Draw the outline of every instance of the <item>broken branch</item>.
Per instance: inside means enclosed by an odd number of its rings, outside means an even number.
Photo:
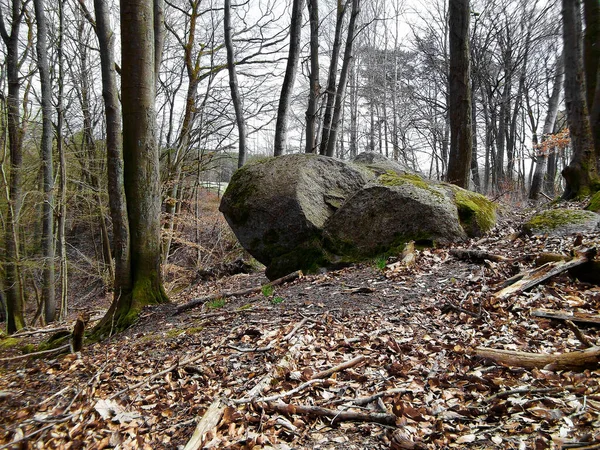
[[[528,369],[549,367],[555,370],[586,369],[587,368],[593,369],[597,368],[600,360],[600,347],[595,346],[584,350],[576,351],[560,354],[546,354],[522,352],[480,347],[476,348],[476,354],[481,357],[486,358],[507,366],[513,366]]]
[[[338,372],[357,365],[366,359],[365,355],[361,355],[349,361],[340,364],[324,371],[319,372],[313,375],[310,379],[319,379],[326,378],[333,374],[333,373]]]

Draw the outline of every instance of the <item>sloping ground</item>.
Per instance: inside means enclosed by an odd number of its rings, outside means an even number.
[[[30,448],[120,448],[167,449],[182,448],[194,432],[195,426],[215,398],[244,399],[259,381],[270,374],[272,378],[256,403],[230,404],[218,426],[205,438],[204,448],[350,449],[449,448],[489,449],[600,448],[600,370],[598,365],[583,371],[508,368],[474,356],[474,348],[480,346],[540,353],[568,352],[583,348],[581,343],[564,323],[531,316],[532,307],[599,313],[600,288],[572,280],[564,273],[525,293],[502,300],[492,299],[498,283],[531,264],[523,256],[547,251],[569,253],[574,238],[542,237],[507,240],[516,228],[504,220],[495,235],[471,243],[470,248],[521,259],[515,262],[473,264],[454,259],[446,248],[418,252],[415,266],[378,269],[375,264],[304,277],[268,293],[205,303],[204,307],[173,316],[176,304],[146,310],[137,326],[110,341],[87,346],[80,356],[68,355],[49,360],[4,360],[0,369],[0,442],[17,449],[26,441]],[[364,422],[332,422],[330,418],[274,412],[264,397],[272,400],[333,410],[395,414],[396,426]],[[218,291],[230,291],[267,282],[261,274],[239,275],[194,287],[179,302]],[[361,356],[365,358],[355,366],[334,373],[326,380],[308,382],[316,373]],[[579,326],[591,343],[600,343],[598,328]],[[598,246],[600,235],[583,235],[583,245]],[[374,395],[371,402],[352,408],[356,399]],[[40,335],[22,337],[22,343],[35,341]],[[3,358],[20,354],[15,350],[7,349]],[[290,364],[287,369],[276,369],[284,360]],[[284,394],[303,384],[299,392]]]

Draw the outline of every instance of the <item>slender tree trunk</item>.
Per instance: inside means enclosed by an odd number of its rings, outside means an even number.
[[[2,13],[2,8],[0,8],[0,33],[6,46],[6,73],[8,86],[7,107],[8,105],[7,120],[10,155],[9,191],[5,238],[5,258],[6,262],[4,287],[6,295],[7,333],[13,333],[26,326],[23,311],[23,301],[19,265],[19,251],[18,228],[19,216],[22,200],[22,166],[23,162],[22,147],[22,131],[20,121],[20,91],[19,68],[19,32],[22,19],[21,11],[23,7],[22,0],[11,0],[11,26],[10,35],[6,30]]]
[[[560,102],[560,96],[563,84],[564,70],[561,56],[556,65],[553,88],[552,93],[548,102],[548,109],[543,128],[542,138],[543,143],[553,131]],[[542,188],[548,160],[548,151],[536,154],[536,166],[531,185],[529,195],[529,199],[536,201]]]
[[[360,0],[352,0],[352,9],[348,27],[348,32],[345,47],[343,60],[338,87],[336,93],[335,103],[328,143],[327,148],[326,155],[332,157],[335,153],[335,149],[338,136],[340,119],[348,77],[349,67],[353,57],[353,47],[357,24],[357,18],[360,12]]]
[[[43,0],[34,0],[34,6],[37,25],[37,61],[40,79],[41,91],[42,121],[42,130],[41,145],[43,180],[44,200],[42,218],[42,253],[44,261],[42,292],[42,300],[44,304],[44,317],[47,324],[55,320],[57,307],[55,297],[55,276],[54,257],[55,253],[54,238],[54,189],[53,156],[52,105],[52,95],[47,50],[47,27]]]
[[[224,20],[225,44],[227,52],[227,64],[229,76],[229,83],[231,92],[232,100],[234,106],[238,131],[238,142],[239,144],[238,169],[244,165],[246,158],[246,128],[243,113],[242,99],[239,92],[239,87],[235,65],[235,56],[232,37],[231,14],[231,0],[224,0]]]
[[[475,189],[477,192],[481,192],[481,183],[479,171],[478,158],[478,151],[477,128],[477,109],[475,99],[475,85],[473,82],[472,85],[471,113],[472,135],[472,145],[471,168],[471,176],[472,176]]]
[[[336,24],[330,65],[326,93],[326,103],[323,118],[323,130],[320,145],[320,154],[327,155],[327,149],[331,127],[332,116],[336,95],[336,83],[339,54],[341,46],[341,42],[343,19],[347,8],[345,2],[348,0],[337,0],[337,9]]]
[[[571,162],[562,172],[566,184],[563,198],[568,199],[589,195],[592,183],[597,179],[597,173],[594,148],[584,90],[584,73],[582,57],[582,28],[580,6],[580,0],[562,0],[565,77],[565,100],[573,152]]]
[[[302,12],[304,5],[304,0],[293,0],[290,28],[290,41],[287,64],[279,101],[274,143],[274,156],[278,156],[284,154],[287,142],[288,113],[296,75],[300,52],[300,44],[302,21]]]
[[[351,76],[350,91],[350,140],[349,149],[351,158],[357,156],[358,152],[358,85],[356,67],[357,63],[355,57],[351,64]]]
[[[153,14],[154,42],[154,61],[155,83],[155,90],[159,83],[159,77],[164,45],[165,34],[164,17],[164,0],[153,0],[153,8],[154,6]]]
[[[309,96],[308,105],[306,113],[306,142],[305,153],[314,153],[316,149],[316,132],[317,104],[320,93],[319,76],[319,63],[318,59],[319,49],[319,23],[318,0],[307,0],[310,24],[310,53]]]
[[[94,0],[97,24],[96,28],[100,49],[103,95],[105,109],[108,185],[109,206],[113,227],[113,242],[115,266],[113,290],[115,300],[124,295],[130,295],[131,291],[130,253],[129,246],[129,233],[123,174],[123,143],[120,122],[120,106],[118,96],[118,86],[116,80],[114,48],[115,36],[110,27],[108,7],[105,0]]]
[[[469,0],[450,0],[449,7],[449,37],[450,59],[449,82],[449,108],[451,132],[451,139],[448,172],[447,178],[449,182],[464,188],[469,188],[469,180],[472,151],[472,140],[470,76],[469,23],[469,17],[470,11]]]
[[[59,159],[59,212],[57,228],[57,245],[59,249],[60,257],[60,290],[61,294],[60,303],[60,320],[64,320],[68,313],[68,274],[66,244],[66,213],[67,181],[66,160],[64,148],[63,128],[64,120],[64,52],[63,48],[64,34],[64,13],[63,2],[58,2],[59,23],[57,56],[58,62],[58,70],[57,117],[56,133],[57,145],[57,152]]]

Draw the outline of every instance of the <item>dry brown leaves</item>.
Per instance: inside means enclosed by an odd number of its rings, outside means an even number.
[[[0,441],[10,448],[61,448],[182,449],[211,402],[221,397],[228,405],[220,422],[206,437],[202,448],[351,449],[455,448],[492,449],[598,448],[600,438],[600,369],[576,372],[501,367],[473,356],[473,348],[480,346],[534,352],[566,352],[581,348],[581,343],[564,323],[531,317],[529,310],[538,307],[595,312],[600,308],[600,288],[578,283],[563,274],[525,293],[501,301],[491,298],[497,284],[519,270],[530,267],[530,260],[522,257],[517,268],[511,263],[468,264],[448,256],[447,248],[417,251],[415,264],[408,268],[397,264],[383,272],[373,267],[359,266],[324,275],[310,276],[274,291],[282,304],[261,295],[228,300],[224,306],[214,305],[173,318],[168,307],[148,309],[137,326],[111,341],[87,346],[82,355],[5,363],[0,381]],[[336,422],[332,418],[273,412],[261,401],[238,404],[259,381],[270,374],[272,379],[257,401],[269,396],[285,403],[336,410],[395,414],[396,426],[359,422]],[[547,251],[569,253],[573,238],[538,237],[506,240],[515,231],[505,224],[501,232],[471,244],[471,248],[516,258]],[[362,355],[362,363],[335,373],[322,382],[308,382],[314,374]],[[259,284],[258,278],[239,275],[227,281],[236,284]],[[597,328],[580,326],[591,342],[600,343]],[[123,391],[174,365],[174,369],[133,389]],[[591,246],[600,241],[598,236],[584,236],[584,245]],[[282,370],[276,365],[286,356],[292,365]],[[196,356],[198,360],[189,365],[184,362]]]

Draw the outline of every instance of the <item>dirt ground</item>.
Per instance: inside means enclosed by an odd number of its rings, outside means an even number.
[[[482,347],[549,354],[577,351],[587,346],[574,332],[581,331],[588,344],[600,345],[598,328],[578,322],[576,330],[559,320],[541,319],[530,314],[536,308],[597,313],[600,308],[600,287],[580,282],[563,273],[527,291],[501,299],[494,297],[500,283],[518,272],[532,269],[534,256],[546,251],[569,255],[576,237],[514,237],[522,217],[512,213],[488,236],[459,246],[505,256],[508,261],[472,263],[451,256],[447,247],[417,251],[415,264],[407,268],[394,258],[320,274],[302,276],[292,282],[249,295],[208,301],[199,307],[176,315],[176,307],[194,298],[267,284],[261,271],[200,282],[171,297],[173,304],[145,309],[137,325],[109,340],[85,346],[82,352],[43,359],[19,358],[23,344],[41,342],[49,333],[21,335],[17,345],[0,350],[0,448],[81,449],[183,449],[210,405],[220,397],[226,406],[217,425],[204,436],[201,448],[258,449],[353,449],[455,448],[492,449],[600,448],[600,372],[597,361],[584,369],[560,370],[551,365],[532,369],[505,366],[475,355],[475,348]],[[582,246],[598,246],[600,235],[583,235]],[[100,311],[107,306],[107,299],[88,300],[90,309]],[[351,360],[352,366],[324,376],[318,373]],[[249,392],[264,378],[267,386],[250,399]],[[342,413],[363,413],[363,419],[351,421]],[[314,415],[318,412],[334,412],[332,417]]]

